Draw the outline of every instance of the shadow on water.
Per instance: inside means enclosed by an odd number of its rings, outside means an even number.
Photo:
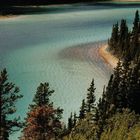
[[[39,6],[35,5],[31,6],[0,6],[0,15],[10,15],[8,14],[15,15],[22,15],[33,14],[37,14],[54,13],[71,12],[81,10],[97,10],[104,9],[119,8],[123,8],[136,7],[140,6],[140,2],[128,3],[122,3],[104,2],[95,2],[93,3],[82,3],[70,4],[54,5],[45,5]],[[98,9],[97,7],[98,5]]]

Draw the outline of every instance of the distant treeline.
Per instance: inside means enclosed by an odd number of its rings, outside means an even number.
[[[58,4],[71,3],[86,2],[95,2],[100,0],[68,0],[70,1],[66,0],[1,0],[0,3],[2,5],[37,5],[52,4]],[[106,0],[101,0],[104,1]]]
[[[111,39],[110,37],[108,44],[109,42],[109,50],[115,55],[119,58],[122,59],[126,59],[128,61],[136,59],[139,59],[140,55],[140,26],[139,13],[140,12],[136,11],[132,30],[129,30],[128,27],[126,20],[122,19],[120,25],[117,23],[113,25]]]

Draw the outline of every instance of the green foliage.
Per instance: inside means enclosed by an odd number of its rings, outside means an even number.
[[[87,93],[86,102],[84,98],[83,100],[82,103],[80,110],[79,117],[81,119],[85,118],[86,114],[89,113],[94,113],[95,115],[94,111],[95,112],[96,105],[95,104],[96,99],[95,96],[95,91],[96,89],[94,83],[94,79],[93,79],[90,86],[87,91],[89,91]]]
[[[76,126],[77,121],[77,117],[76,113],[74,113],[73,124],[73,126]]]
[[[127,20],[122,19],[120,25],[120,27],[118,27],[118,23],[114,25],[113,24],[111,39],[110,37],[108,44],[109,42],[109,48],[112,53],[121,59],[124,59],[128,61],[133,60],[138,58],[140,54],[140,44],[139,40],[140,34],[140,26],[139,13],[137,9],[135,16],[133,24],[133,28],[131,32],[128,31],[128,27],[126,21]]]
[[[111,76],[110,80],[106,89],[103,93],[102,99],[99,100],[98,109],[98,113],[100,109],[101,110],[105,113],[108,117],[113,115],[116,112],[121,112],[123,108],[128,108],[135,111],[136,113],[140,113],[139,105],[140,105],[139,101],[140,99],[140,73],[139,68],[140,70],[140,60],[132,63],[135,63],[135,65],[128,62],[124,62],[124,63],[119,61],[117,66],[114,70],[114,74]],[[100,115],[97,116],[101,116],[101,113]]]
[[[94,132],[95,128],[93,124],[94,123],[89,122],[92,120],[92,116],[89,112],[89,114],[87,114],[85,118],[81,120],[81,119],[77,122],[76,126],[72,129],[71,133],[64,138],[64,140],[90,140],[94,139]]]
[[[106,125],[106,121],[108,117],[107,107],[108,103],[107,105],[107,99],[105,89],[105,88],[104,86],[102,98],[100,98],[97,105],[96,112],[94,117],[95,119],[94,118],[94,122],[96,125],[95,133],[96,131],[95,135],[96,133],[96,138],[97,140],[100,139],[100,136],[103,131],[104,126]]]
[[[140,135],[138,133],[140,129],[140,116],[135,114],[134,112],[130,112],[130,110],[127,110],[127,109],[122,112],[124,113],[116,113],[114,116],[109,119],[108,119],[106,127],[105,126],[104,131],[101,135],[101,139],[99,140],[131,140],[133,139],[138,140],[140,137]]]
[[[12,115],[16,112],[16,108],[15,104],[17,101],[19,99],[23,97],[20,93],[19,95],[19,88],[15,86],[16,85],[8,81],[8,75],[6,69],[5,69],[1,71],[0,76],[0,139],[3,140],[8,140],[9,138],[9,134],[13,133],[15,131],[19,130],[22,126],[23,125],[20,121],[19,122],[20,118],[15,118],[10,116]]]
[[[68,131],[71,131],[73,127],[73,117],[72,112],[70,116],[68,119]]]
[[[95,107],[95,103],[96,99],[94,93],[95,95],[95,90],[96,88],[94,86],[94,78],[91,83],[90,88],[88,90],[86,103],[87,109],[86,111],[89,112],[94,111]]]
[[[33,102],[34,102],[36,106],[49,105],[50,105],[50,101],[49,98],[52,94],[53,92],[54,94],[54,90],[50,90],[49,85],[49,83],[43,83],[45,84],[41,83],[39,87],[38,86],[37,91],[33,100]]]
[[[138,33],[139,23],[139,11],[137,10],[135,14],[135,16],[133,24],[133,31],[132,31],[134,35],[137,31]]]
[[[86,106],[85,99],[83,99],[82,102],[82,104],[80,108],[79,118],[81,119],[85,118],[86,114]]]

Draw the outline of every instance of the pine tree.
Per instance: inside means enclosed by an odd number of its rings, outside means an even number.
[[[139,20],[138,27],[138,34],[140,34],[140,22]]]
[[[112,111],[114,107],[113,100],[114,96],[113,98],[112,91],[114,90],[113,87],[113,83],[114,77],[113,73],[110,77],[110,79],[106,88],[106,92],[104,89],[106,96],[106,102],[108,114],[112,115]]]
[[[26,140],[34,139],[35,140],[49,140],[53,138],[58,138],[59,134],[61,134],[62,129],[62,125],[60,120],[62,117],[63,110],[59,108],[55,109],[54,108],[52,103],[50,103],[50,99],[49,98],[54,91],[55,90],[50,90],[49,85],[48,83],[41,83],[39,87],[38,86],[37,91],[33,100],[33,105],[30,105],[30,110],[27,114],[26,123],[25,123],[26,125],[23,131],[23,138]]]
[[[125,43],[126,39],[128,36],[128,28],[126,22],[126,20],[122,19],[121,21],[120,28],[119,41],[119,48],[118,52],[119,56],[123,57],[122,56],[123,51],[124,53],[125,47]]]
[[[75,112],[74,114],[73,123],[73,127],[75,127],[77,122],[77,116]]]
[[[131,33],[129,32],[126,37],[124,41],[124,49],[121,56],[122,60],[127,61],[131,61],[132,60],[131,51],[131,44],[130,46],[131,42],[130,40],[131,36]]]
[[[112,83],[112,88],[110,92],[111,92],[110,99],[110,103],[115,106],[116,110],[117,110],[119,106],[119,101],[118,103],[119,97],[120,93],[121,94],[119,90],[120,86],[121,77],[122,73],[122,65],[120,61],[119,61],[116,68],[114,70],[114,74],[113,78],[114,76]]]
[[[107,103],[106,94],[105,88],[104,86],[102,98],[99,99],[99,102],[98,102],[96,111],[95,116],[95,123],[97,127],[96,130],[96,139],[99,140],[100,138],[100,136],[103,131],[104,127],[106,124],[106,120],[108,117]]]
[[[72,130],[73,126],[73,114],[71,113],[70,117],[68,119],[68,132],[70,132]]]
[[[19,130],[22,126],[24,124],[19,121],[20,118],[14,118],[10,116],[12,115],[16,112],[16,108],[15,104],[17,100],[23,97],[20,93],[19,95],[19,88],[15,86],[16,85],[8,81],[8,75],[6,69],[5,69],[1,71],[0,78],[0,140],[7,140],[9,139],[9,135],[15,131]]]
[[[133,31],[132,31],[134,35],[137,31],[138,33],[139,23],[139,11],[137,10],[135,14],[135,16],[133,24]]]
[[[119,37],[119,29],[118,24],[117,22],[114,26],[113,24],[112,30],[112,34],[110,40],[109,39],[110,50],[114,50],[116,53],[117,49],[117,45]]]
[[[83,99],[82,102],[82,106],[80,108],[79,119],[84,119],[86,115],[86,106],[85,99]]]
[[[139,40],[139,30],[140,26],[139,28],[140,23],[139,18],[139,11],[137,10],[135,14],[135,16],[133,24],[132,36],[131,49],[132,47],[131,54],[131,55],[134,59],[134,57],[138,57],[140,53],[140,48],[139,50],[140,45]]]
[[[49,98],[54,92],[54,90],[50,90],[49,83],[43,83],[45,84],[41,83],[39,87],[38,86],[37,91],[33,100],[33,102],[35,105],[36,106],[49,105],[53,104],[52,103],[51,104]]]
[[[128,85],[129,89],[127,94],[128,100],[128,106],[132,111],[133,109],[136,113],[140,113],[139,105],[140,105],[139,101],[140,99],[140,70],[139,72],[140,66],[140,62],[138,62],[136,63],[134,68],[131,68],[131,73],[129,74],[129,78]]]
[[[96,101],[95,97],[94,93],[95,95],[95,89],[96,89],[94,85],[94,78],[91,83],[90,88],[88,90],[86,104],[87,108],[86,111],[87,113],[93,111],[94,111],[95,107],[95,101]]]

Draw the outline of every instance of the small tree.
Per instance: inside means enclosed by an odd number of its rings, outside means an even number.
[[[51,103],[50,102],[49,98],[54,92],[54,90],[50,90],[49,83],[41,83],[39,87],[38,87],[35,95],[33,101],[34,104],[30,106],[33,106],[31,107],[36,106],[49,105],[50,106],[53,104]]]
[[[137,10],[135,14],[135,16],[133,24],[133,33],[136,34],[134,33],[138,32],[139,24],[139,11]]]
[[[96,89],[94,85],[94,78],[91,83],[89,90],[88,88],[87,99],[86,103],[87,109],[86,111],[89,112],[94,111],[95,107],[95,103],[96,99],[94,93],[95,95],[95,89]]]
[[[68,119],[68,132],[70,132],[72,130],[73,126],[73,117],[72,112],[70,116]]]
[[[0,140],[7,140],[9,139],[9,135],[15,131],[20,130],[18,129],[22,127],[22,123],[18,120],[20,119],[18,118],[11,117],[11,114],[12,115],[16,112],[16,108],[15,104],[17,100],[23,97],[20,93],[19,95],[19,88],[14,85],[13,83],[9,82],[8,81],[8,75],[6,69],[5,69],[1,71],[0,76]]]
[[[85,99],[83,99],[82,102],[82,106],[80,108],[79,119],[84,119],[86,115],[86,106]]]
[[[73,123],[73,127],[75,127],[77,122],[77,116],[75,112],[74,114]]]

